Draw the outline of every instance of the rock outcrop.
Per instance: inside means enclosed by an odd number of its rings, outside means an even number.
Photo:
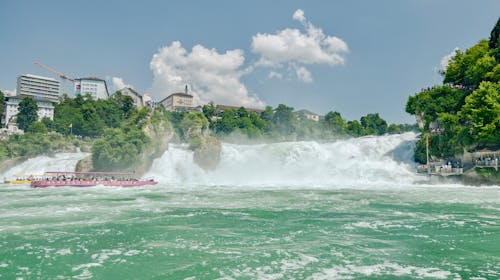
[[[221,151],[222,147],[220,141],[216,138],[212,136],[208,136],[201,139],[200,144],[194,150],[193,161],[204,170],[214,170],[219,163],[221,155]]]
[[[166,120],[162,119],[154,122],[150,121],[143,127],[143,131],[150,141],[143,149],[140,153],[136,162],[129,162],[123,170],[133,170],[137,176],[143,176],[149,169],[155,159],[161,157],[168,148],[168,144],[173,135],[173,131],[171,123]],[[79,161],[76,166],[76,171],[80,172],[99,171],[103,170],[95,170],[92,161],[92,155]]]

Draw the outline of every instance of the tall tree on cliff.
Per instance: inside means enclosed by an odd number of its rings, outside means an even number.
[[[24,97],[22,101],[19,104],[19,111],[17,115],[17,123],[19,128],[25,131],[26,131],[31,124],[36,121],[37,121],[38,117],[37,110],[38,112],[38,106],[35,100],[29,97]]]
[[[494,50],[493,53],[496,59],[500,62],[500,16],[495,26],[492,30],[490,36],[489,43],[489,47]]]

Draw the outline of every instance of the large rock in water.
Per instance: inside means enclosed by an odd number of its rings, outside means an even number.
[[[78,161],[76,165],[75,170],[77,172],[88,172],[92,170],[93,170],[92,160],[92,156],[90,155]]]
[[[198,147],[194,149],[193,161],[204,170],[215,170],[220,161],[222,145],[218,139],[212,136],[208,136],[201,139],[201,143]]]
[[[169,142],[173,135],[173,131],[172,126],[168,120],[160,120],[159,122],[149,123],[143,127],[143,131],[150,140],[151,142],[145,147],[143,149],[139,155],[139,158],[137,162],[130,162],[128,166],[123,170],[118,170],[121,171],[133,170],[138,177],[143,176],[149,169],[155,159],[161,157],[168,148]],[[76,171],[80,172],[103,171],[101,170],[95,170],[92,161],[92,155],[79,161],[76,166]]]

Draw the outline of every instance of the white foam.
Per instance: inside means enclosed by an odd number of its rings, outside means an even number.
[[[49,171],[64,171],[71,172],[75,171],[75,168],[78,161],[84,158],[90,154],[86,153],[83,153],[58,153],[51,157],[47,156],[40,156],[32,158],[8,170],[1,175],[3,178],[10,179],[14,178],[18,174],[42,174]]]
[[[460,279],[460,275],[453,274],[449,271],[436,268],[430,268],[411,266],[412,265],[406,266],[394,263],[386,262],[382,264],[359,266],[349,264],[344,266],[335,266],[331,268],[322,270],[322,272],[313,274],[312,277],[307,278],[310,280],[336,279],[341,278],[343,279],[347,278],[351,279],[358,275],[367,277],[374,276],[384,276],[391,275],[400,277],[403,276],[409,276],[421,278],[447,279],[454,275],[454,279]]]
[[[220,163],[214,171],[205,171],[193,163],[193,153],[184,145],[171,145],[170,149],[159,159],[155,161],[147,177],[152,177],[169,186],[181,185],[185,186],[234,186],[271,187],[276,186],[299,187],[303,186],[314,187],[349,187],[370,186],[379,187],[411,185],[422,179],[414,174],[415,165],[412,159],[414,144],[417,136],[413,133],[406,134],[341,140],[329,143],[307,142],[291,142],[255,145],[239,145],[223,143]]]

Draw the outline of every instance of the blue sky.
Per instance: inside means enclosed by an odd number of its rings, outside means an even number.
[[[411,1],[138,1],[0,1],[0,90],[14,90],[17,76],[25,73],[52,76],[32,63],[37,60],[61,71],[71,77],[95,76],[105,78],[114,86],[131,85],[141,92],[148,92],[157,100],[175,91],[181,91],[186,83],[200,103],[212,100],[219,104],[256,106],[286,104],[298,109],[304,108],[323,114],[331,110],[338,111],[348,120],[357,119],[363,115],[376,112],[391,123],[414,122],[413,117],[403,112],[407,97],[422,88],[441,82],[441,77],[437,74],[442,58],[452,52],[454,48],[466,49],[482,38],[487,38],[500,13],[500,1],[437,1],[433,0]]]

